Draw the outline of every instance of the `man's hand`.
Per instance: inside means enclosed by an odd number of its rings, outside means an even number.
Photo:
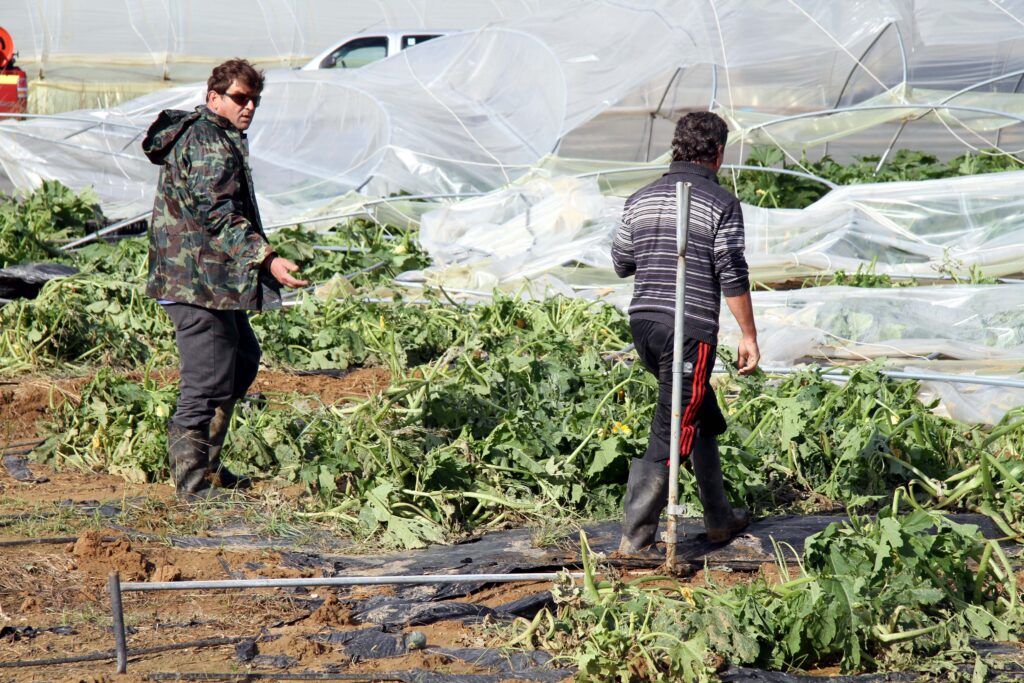
[[[750,292],[745,292],[739,295],[725,297],[726,302],[732,314],[740,327],[741,337],[737,353],[737,366],[741,375],[748,375],[756,369],[760,359],[760,354],[757,342],[757,334],[753,314]]]
[[[290,288],[295,288],[308,285],[308,281],[298,279],[292,276],[292,273],[296,273],[299,269],[297,265],[289,260],[275,255],[270,262],[269,267],[270,274],[281,284]]]
[[[750,375],[756,368],[760,359],[760,355],[756,337],[743,336],[739,343],[737,353],[737,366],[741,375]]]

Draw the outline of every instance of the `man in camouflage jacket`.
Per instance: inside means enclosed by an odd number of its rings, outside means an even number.
[[[191,500],[214,496],[212,486],[243,488],[251,482],[223,467],[220,457],[234,405],[245,394],[257,374],[261,350],[248,321],[247,312],[280,307],[280,286],[299,287],[308,283],[292,276],[298,266],[274,253],[263,230],[254,193],[245,133],[259,104],[264,77],[245,60],[231,60],[215,68],[208,82],[206,104],[191,112],[166,110],[152,124],[142,145],[147,157],[161,168],[149,236],[149,271],[146,294],[159,300],[173,322],[180,356],[180,397],[168,430],[169,460],[178,496]]]

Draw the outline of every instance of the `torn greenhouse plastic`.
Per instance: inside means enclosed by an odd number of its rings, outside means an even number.
[[[524,3],[497,25],[435,39],[361,69],[271,72],[263,107],[251,130],[254,174],[266,223],[305,219],[337,209],[337,200],[354,189],[371,197],[392,192],[429,193],[495,189],[510,183],[553,150],[571,154],[583,149],[590,158],[648,159],[667,146],[672,123],[681,111],[712,106],[739,122],[748,114],[770,120],[857,103],[919,101],[973,85],[969,77],[996,63],[1008,73],[1024,65],[1015,51],[1020,38],[1001,30],[956,36],[955,55],[975,68],[937,77],[935,68],[948,62],[950,36],[934,29],[935,1],[908,5],[894,0],[821,1],[768,5],[745,2],[587,2],[560,0],[543,6]],[[50,176],[76,189],[94,183],[108,216],[127,216],[149,208],[155,171],[137,152],[139,135],[161,108],[194,106],[202,100],[203,84],[154,93],[109,110],[86,110],[48,120],[0,124],[0,161],[17,187],[27,188]],[[13,26],[28,36],[22,62],[43,72],[71,61],[153,65],[166,78],[190,60],[182,45],[207,55],[193,28],[198,20],[214,36],[221,16],[185,0],[159,0],[146,8],[81,15],[66,5],[29,3],[12,13]],[[305,26],[336,11],[325,5],[280,0],[265,10],[276,19],[253,27],[244,55],[288,64],[322,28]],[[1017,111],[1024,95],[987,91],[1008,86],[1002,82],[964,96],[970,104],[996,111]],[[864,111],[827,123],[817,116],[788,123],[792,137],[804,147],[816,140],[814,129],[872,115]],[[993,116],[976,121],[957,115],[940,123],[956,127],[961,137],[991,129]],[[969,25],[997,24],[1022,9],[1013,3],[1002,11],[981,7]],[[60,41],[43,40],[47,30],[73,19],[82,31],[58,32]],[[403,8],[383,3],[379,9],[386,18],[402,16]],[[87,26],[104,21],[104,31],[93,34]],[[170,32],[151,33],[169,20]],[[97,45],[94,35],[110,35],[110,40]],[[438,5],[426,2],[423,17]]]

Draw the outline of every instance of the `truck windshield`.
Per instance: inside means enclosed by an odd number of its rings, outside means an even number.
[[[388,38],[384,36],[374,36],[354,39],[342,45],[328,56],[321,63],[320,68],[358,68],[375,61],[381,60],[387,56]]]

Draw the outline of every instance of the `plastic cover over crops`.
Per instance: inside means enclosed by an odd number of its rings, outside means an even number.
[[[794,210],[743,206],[746,229],[746,254],[754,281],[778,282],[793,278],[856,270],[873,264],[878,273],[929,277],[951,267],[960,271],[976,265],[993,277],[1024,272],[1024,171],[926,181],[855,185],[837,188],[806,209]],[[478,290],[496,286],[513,289],[545,272],[570,283],[585,286],[617,285],[610,261],[611,241],[621,215],[623,198],[602,195],[595,178],[547,178],[540,172],[502,191],[425,213],[421,223],[421,241],[436,265],[428,276],[439,284]],[[594,267],[570,272],[560,267],[571,262]]]
[[[823,59],[860,49],[901,15],[899,3],[871,0],[838,4],[827,0],[807,0],[770,9],[747,0],[662,2],[555,2],[543,11],[474,32],[435,39],[363,69],[271,73],[262,108],[251,129],[253,167],[267,223],[305,218],[328,209],[339,196],[353,189],[374,196],[402,190],[413,194],[493,190],[517,178],[568,134],[645,86],[671,82],[677,69],[703,64],[733,70],[773,61]],[[137,143],[160,108],[194,106],[202,100],[203,84],[152,94],[110,110],[84,110],[52,119],[0,124],[0,161],[17,187],[34,187],[44,178],[58,179],[76,190],[93,183],[108,215],[121,218],[144,212],[150,205],[156,170],[143,161]],[[640,106],[644,117],[658,108],[656,90]],[[779,83],[764,83],[762,97],[779,89]],[[765,31],[768,20],[785,27],[785,31]],[[752,12],[765,21],[749,22]],[[272,45],[288,44],[281,35]]]
[[[697,56],[685,33],[667,25],[656,12],[604,3],[597,12],[586,12],[572,20],[580,31],[564,32],[561,15],[520,28],[493,28],[435,39],[390,59],[356,70],[308,72],[272,71],[251,134],[252,165],[266,222],[303,217],[353,189],[376,195],[401,190],[415,194],[489,190],[510,182],[552,149],[563,134],[624,96],[630,89],[671,67],[680,55]],[[93,183],[109,216],[124,216],[144,212],[151,204],[156,172],[143,158],[138,145],[145,128],[162,108],[190,108],[203,101],[204,83],[155,93],[110,110],[82,111],[56,118],[0,125],[0,161],[18,187],[32,187],[45,178],[55,178],[76,189]]]

